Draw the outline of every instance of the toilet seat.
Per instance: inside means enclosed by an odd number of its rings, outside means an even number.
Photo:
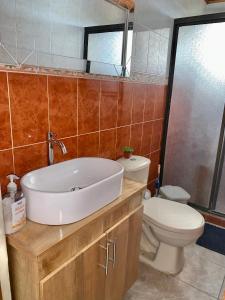
[[[161,228],[171,232],[178,233],[190,233],[204,227],[204,219],[202,215],[197,211],[186,204],[182,204],[161,198],[154,197],[144,201],[144,214],[147,219],[153,224]]]

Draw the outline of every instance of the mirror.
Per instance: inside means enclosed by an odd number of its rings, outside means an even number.
[[[129,20],[132,16],[127,9],[115,4],[110,0],[41,0],[37,1],[25,0],[2,0],[0,4],[0,64],[5,65],[15,66],[20,68],[29,66],[41,68],[45,68],[64,69],[74,71],[117,76],[129,76],[131,51],[132,47],[133,25]]]

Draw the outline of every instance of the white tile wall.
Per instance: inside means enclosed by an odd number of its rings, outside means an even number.
[[[137,74],[149,75],[150,77],[154,76],[159,77],[166,78],[168,73],[168,63],[169,41],[168,32],[167,28],[158,30],[152,30],[144,26],[140,26],[135,23],[134,27],[134,31],[133,50],[131,64],[131,72],[134,77]]]
[[[52,50],[51,48],[53,54],[65,56],[72,57],[82,58],[83,43],[84,33],[84,29],[80,27],[73,26],[65,24],[53,24],[52,28],[53,26],[51,37],[51,44]]]
[[[67,66],[71,69],[76,66],[80,70],[86,66],[83,60],[83,49],[84,27],[89,26],[118,23],[124,22],[125,16],[123,11],[103,0],[37,0],[0,0],[0,38],[7,48],[17,58],[19,63],[34,49],[37,53],[33,54],[26,63],[34,65],[38,64],[48,67],[63,67]],[[1,48],[0,55],[0,62],[12,63],[5,52]]]

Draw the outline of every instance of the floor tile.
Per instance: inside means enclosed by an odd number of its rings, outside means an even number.
[[[179,280],[175,277],[164,274],[155,270],[150,267],[141,264],[141,272],[140,277],[134,285],[128,292],[123,300],[192,300],[196,299],[201,300],[215,300],[215,298],[206,294]]]
[[[193,254],[191,254],[189,249],[187,248],[185,252],[186,259],[184,268],[181,273],[176,276],[176,278],[198,289],[207,293],[212,296],[217,297],[219,296],[220,291],[223,281],[225,273],[225,268],[219,265],[212,262],[214,254],[211,250],[210,252],[212,256],[209,260],[210,254],[206,255],[202,254],[208,252],[197,247],[196,245],[193,250]]]

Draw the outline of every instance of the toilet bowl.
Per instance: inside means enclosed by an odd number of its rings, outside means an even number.
[[[151,243],[151,239],[155,239],[159,242],[153,258],[147,255],[146,251],[141,251],[140,260],[158,270],[170,274],[177,274],[182,270],[184,263],[184,247],[194,242],[202,235],[204,228],[204,217],[194,209],[185,204],[182,204],[165,199],[154,197],[144,201],[144,223],[148,225],[151,234],[144,238],[149,239],[149,243]]]
[[[182,270],[184,263],[184,247],[194,242],[202,235],[204,228],[204,219],[201,214],[186,204],[190,197],[190,196],[186,191],[179,187],[173,186],[165,186],[160,189],[160,197],[154,197],[147,200],[143,199],[144,207],[143,228],[141,242],[141,251],[140,260],[158,270],[170,274],[177,274]],[[130,159],[121,158],[118,160],[123,166],[125,170],[124,176],[129,179],[147,184],[150,165],[150,160],[144,157],[133,155]]]

